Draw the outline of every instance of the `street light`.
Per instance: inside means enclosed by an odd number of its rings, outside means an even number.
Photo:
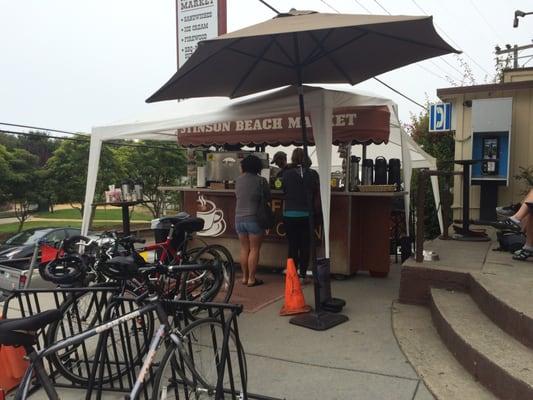
[[[518,17],[524,17],[527,15],[533,14],[533,12],[524,12],[520,10],[516,10],[515,12],[513,26],[515,28],[517,28],[519,23]]]

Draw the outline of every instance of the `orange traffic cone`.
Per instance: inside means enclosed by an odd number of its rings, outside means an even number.
[[[305,301],[293,259],[289,258],[287,261],[287,265],[285,289],[285,303],[280,311],[280,315],[283,316],[304,313],[311,311],[311,306],[305,304]]]

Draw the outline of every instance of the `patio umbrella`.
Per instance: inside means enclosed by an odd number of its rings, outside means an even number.
[[[295,85],[303,83],[349,83],[353,85],[385,72],[425,59],[457,51],[445,42],[434,29],[431,16],[395,16],[330,14],[294,10],[281,14],[270,20],[208,40],[200,42],[197,49],[186,63],[175,73],[173,77],[146,101],[151,102],[181,98],[213,96],[227,96],[232,98],[287,85]]]
[[[353,85],[385,72],[425,59],[458,51],[446,43],[435,30],[430,16],[388,16],[317,13],[313,11],[301,11],[292,9],[289,13],[278,14],[273,19],[226,34],[213,39],[200,42],[195,52],[165,85],[148,98],[146,102],[209,96],[226,96],[232,98],[287,85],[298,85],[301,127],[304,150],[307,156],[307,135],[303,89],[303,83],[349,83]],[[312,258],[312,267],[315,278],[315,305],[319,308],[319,295],[314,258]]]

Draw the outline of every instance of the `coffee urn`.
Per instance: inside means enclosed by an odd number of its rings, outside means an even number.
[[[379,156],[375,158],[374,171],[374,183],[377,185],[383,185],[387,184],[387,161],[383,156]]]
[[[357,187],[360,183],[359,176],[359,163],[361,159],[360,157],[353,155],[351,156],[350,156],[349,179],[349,191],[356,191]]]
[[[392,158],[389,160],[388,167],[388,184],[393,184],[396,186],[396,190],[400,190],[401,188],[401,163],[400,159]]]
[[[364,159],[362,165],[362,184],[365,185],[372,185],[374,176],[373,177],[374,168],[374,164],[372,159]]]

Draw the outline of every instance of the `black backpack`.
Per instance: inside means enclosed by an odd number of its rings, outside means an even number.
[[[497,231],[497,239],[500,247],[493,250],[498,251],[505,251],[513,253],[523,247],[526,241],[526,238],[524,234],[520,232],[508,231]]]

